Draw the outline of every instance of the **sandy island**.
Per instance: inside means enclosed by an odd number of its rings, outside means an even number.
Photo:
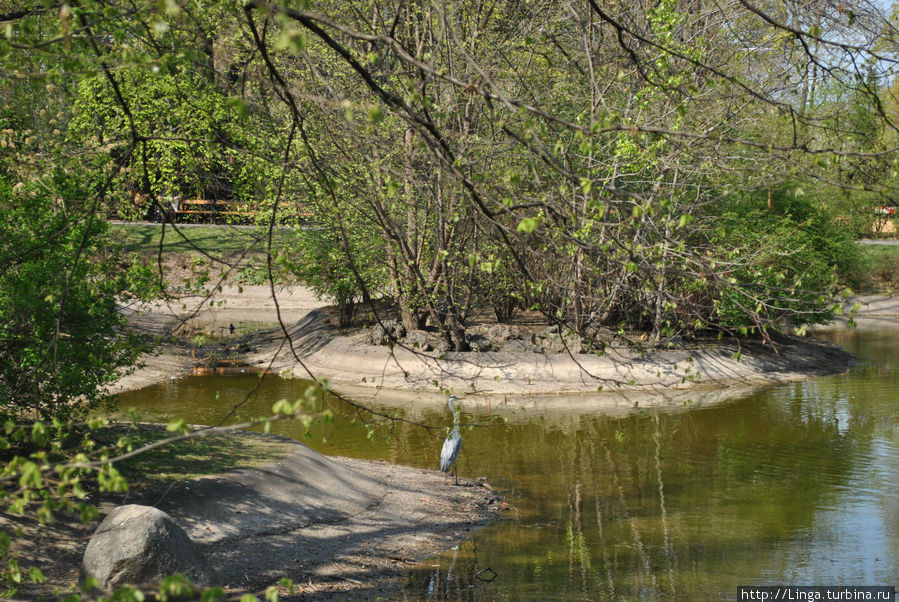
[[[564,411],[620,412],[640,408],[707,404],[744,394],[750,388],[848,370],[851,357],[837,347],[797,337],[782,338],[776,353],[760,343],[725,343],[710,349],[651,350],[643,353],[616,348],[603,355],[476,353],[425,353],[398,346],[392,349],[367,344],[364,331],[339,331],[325,305],[303,286],[278,290],[276,307],[268,287],[224,287],[212,304],[198,297],[175,305],[158,304],[127,309],[133,327],[165,337],[176,329],[220,335],[222,354],[238,355],[246,363],[298,378],[327,377],[335,391],[381,404],[444,403],[443,389],[465,396],[466,405],[512,400],[509,406]],[[180,483],[157,499],[107,497],[100,508],[107,511],[117,503],[145,502],[172,514],[202,548],[225,580],[229,594],[258,591],[285,576],[293,578],[303,599],[393,597],[401,594],[400,576],[428,556],[455,545],[473,529],[499,518],[514,517],[514,510],[484,482],[467,480],[463,486],[448,486],[443,474],[376,462],[324,457],[298,444],[291,453],[264,466]],[[77,582],[77,567],[94,524],[58,524],[39,533],[30,557],[47,571],[51,583],[30,593],[47,594],[54,585],[67,592]],[[163,344],[157,354],[144,358],[142,367],[113,385],[113,392],[131,390],[188,373],[197,363],[196,353],[176,344]],[[856,319],[860,328],[899,324],[899,297],[857,298],[863,306]],[[239,333],[243,325],[270,326],[242,336],[229,336],[232,323]],[[277,324],[279,316],[290,336],[287,341]]]
[[[612,411],[616,408],[651,407],[682,404],[686,398],[698,403],[742,394],[749,388],[846,371],[851,358],[839,348],[804,337],[780,337],[776,351],[758,342],[724,342],[708,347],[637,351],[611,347],[603,354],[478,353],[424,352],[401,345],[391,348],[368,344],[365,329],[339,330],[326,306],[302,286],[277,290],[277,310],[267,286],[224,287],[213,306],[199,297],[187,299],[177,306],[158,304],[129,309],[131,321],[138,329],[162,335],[179,328],[222,335],[226,342],[220,355],[237,355],[249,365],[271,368],[274,373],[302,378],[327,377],[333,389],[361,400],[375,400],[386,404],[407,402],[444,404],[443,389],[466,398],[467,405],[493,403],[499,398],[560,409]],[[185,346],[163,345],[159,354],[143,358],[144,367],[115,383],[113,392],[131,390],[186,373],[198,363]],[[857,301],[862,306],[855,319],[859,328],[876,328],[899,324],[899,297],[869,296],[846,301],[846,314]],[[270,326],[243,336],[228,337],[228,326],[247,323]],[[289,337],[288,341],[277,325],[279,313]],[[833,327],[845,327],[846,318],[841,317]]]

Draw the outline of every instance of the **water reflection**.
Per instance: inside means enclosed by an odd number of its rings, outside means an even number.
[[[409,598],[516,599],[735,599],[737,585],[783,583],[812,584],[895,584],[899,565],[899,512],[894,501],[899,482],[897,393],[899,389],[897,333],[853,334],[837,340],[862,358],[849,374],[786,385],[723,404],[686,411],[635,410],[614,415],[519,412],[514,416],[462,415],[479,426],[463,432],[465,443],[458,463],[460,476],[487,476],[496,487],[509,489],[508,500],[519,509],[518,519],[491,526],[411,574],[405,587]],[[308,432],[298,423],[277,423],[272,430],[301,439],[323,453],[385,460],[436,469],[443,434],[401,423],[372,435],[359,416],[333,400],[323,401],[335,414],[334,422],[314,424]],[[255,376],[179,380],[122,397],[122,406],[137,405],[158,421],[185,414],[191,422],[214,424],[256,384]],[[268,378],[237,412],[242,417],[266,414],[274,400],[301,396],[303,383]],[[449,411],[417,409],[414,418],[432,424],[450,423]]]

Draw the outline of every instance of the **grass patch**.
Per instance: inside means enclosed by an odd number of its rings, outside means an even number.
[[[154,449],[116,465],[124,477],[134,486],[156,484],[222,473],[242,468],[256,467],[283,456],[291,451],[296,444],[285,439],[247,431],[235,431],[228,434],[216,435],[176,442]],[[171,435],[163,426],[143,424],[137,425],[121,424],[101,429],[93,437],[102,443],[113,445],[122,437],[126,437],[133,449],[165,438]]]
[[[171,225],[165,225],[163,251],[167,253],[197,252],[197,248],[211,255],[216,256],[242,253],[248,249],[251,253],[263,253],[266,249],[265,230],[256,228],[237,228],[226,225],[193,225],[181,224],[177,233]],[[157,253],[163,234],[162,224],[110,224],[110,230],[115,239],[122,243],[126,251],[140,253]],[[295,234],[294,230],[287,228],[278,228],[273,233],[273,249],[281,249]]]
[[[888,293],[899,289],[899,245],[866,245],[860,245],[860,264],[861,274],[859,292],[865,294]]]
[[[226,266],[233,266],[228,282],[240,285],[258,285],[268,283],[268,273],[265,254],[268,246],[265,229],[222,225],[179,225],[180,232],[176,232],[170,225],[166,225],[164,239],[162,224],[109,224],[112,237],[122,245],[125,252],[133,255],[141,262],[155,267],[161,239],[163,240],[162,253],[165,279],[172,284],[189,288],[193,285],[215,282]],[[276,255],[293,241],[303,231],[289,228],[278,228],[273,231],[272,252]],[[296,283],[296,279],[277,262],[274,277],[277,284],[291,285]]]

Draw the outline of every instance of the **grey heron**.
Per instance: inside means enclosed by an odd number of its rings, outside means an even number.
[[[453,395],[448,398],[447,402],[454,419],[454,425],[444,442],[441,453],[441,462],[440,467],[442,472],[448,472],[453,466],[456,461],[461,448],[462,440],[459,430],[460,422],[459,414],[452,403],[459,399]],[[458,478],[456,470],[454,468],[453,473],[456,480],[456,484],[458,484]]]

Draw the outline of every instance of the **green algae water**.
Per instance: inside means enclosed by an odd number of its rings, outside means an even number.
[[[634,410],[628,414],[523,412],[498,416],[463,406],[464,441],[457,468],[463,477],[486,476],[514,508],[505,519],[477,532],[455,549],[422,563],[407,579],[404,592],[409,599],[735,600],[738,585],[899,585],[899,331],[850,331],[826,335],[859,358],[850,373],[780,386],[714,406],[679,410]],[[139,408],[145,419],[166,421],[177,416],[194,423],[217,424],[239,402],[236,419],[267,414],[275,400],[302,396],[304,382],[266,377],[254,393],[247,395],[260,382],[257,376],[189,377],[120,396],[120,408]],[[274,423],[271,431],[296,438],[323,453],[389,461],[436,470],[443,433],[400,422],[371,430],[366,416],[334,400],[324,400],[334,419],[312,424],[309,430],[296,422]],[[438,425],[451,422],[448,410],[415,408],[407,414],[416,421]]]

